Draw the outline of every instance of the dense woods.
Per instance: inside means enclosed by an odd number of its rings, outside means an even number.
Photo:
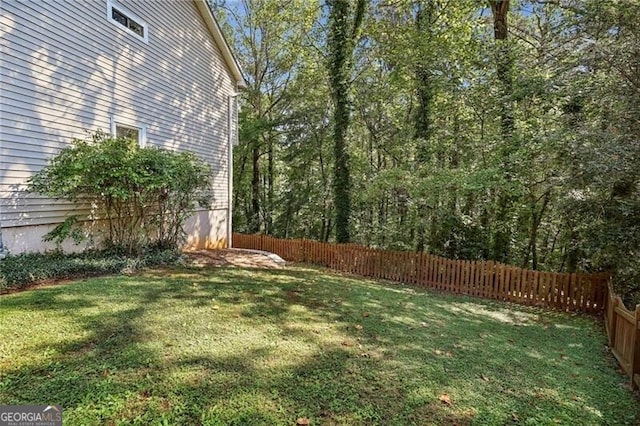
[[[524,0],[520,1],[434,0],[330,0],[320,3],[297,0],[246,0],[226,3],[220,0],[214,5],[247,78],[249,88],[243,92],[240,117],[240,145],[234,150],[234,230],[282,237],[360,243],[375,247],[423,251],[456,259],[490,259],[532,269],[564,272],[614,270],[617,284],[626,290],[629,301],[640,287],[640,3],[636,0]]]

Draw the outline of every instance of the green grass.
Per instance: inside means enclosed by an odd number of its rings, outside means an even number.
[[[311,269],[291,268],[271,271],[232,269],[153,271],[138,276],[95,278],[0,297],[0,404],[62,404],[65,425],[117,424],[218,425],[294,425],[297,418],[308,417],[312,424],[452,425],[561,424],[573,425],[637,424],[640,405],[606,349],[602,324],[594,319],[418,290],[405,286],[344,277]],[[441,401],[447,394],[451,404]]]

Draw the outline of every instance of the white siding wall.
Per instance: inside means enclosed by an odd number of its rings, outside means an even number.
[[[228,207],[227,157],[228,97],[234,90],[235,84],[195,4],[189,0],[144,1],[122,0],[118,2],[148,23],[148,44],[108,20],[106,0],[65,1],[57,0],[1,0],[0,5],[0,97],[0,222],[3,228],[60,223],[74,207],[62,201],[57,202],[23,192],[25,181],[73,138],[86,136],[86,131],[109,130],[111,118],[115,116],[146,127],[147,144],[173,149],[192,151],[213,165],[215,200],[211,210],[222,210]],[[223,231],[218,238],[226,237]]]

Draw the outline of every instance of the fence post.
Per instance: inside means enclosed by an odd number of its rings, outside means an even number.
[[[609,282],[608,288],[607,305],[610,309],[610,313],[607,314],[610,319],[608,326],[609,326],[609,346],[611,349],[615,349],[615,337],[617,326],[617,312],[616,314],[617,299],[612,292],[611,285]]]

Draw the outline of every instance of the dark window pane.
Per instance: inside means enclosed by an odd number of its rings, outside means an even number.
[[[121,138],[129,138],[139,142],[139,129],[116,125],[116,137]]]
[[[139,35],[143,37],[144,37],[144,29],[141,25],[130,19],[129,20],[129,29],[130,29]]]
[[[123,14],[121,12],[114,8],[112,8],[112,18],[116,21],[125,26],[127,26],[127,22],[128,18]]]

